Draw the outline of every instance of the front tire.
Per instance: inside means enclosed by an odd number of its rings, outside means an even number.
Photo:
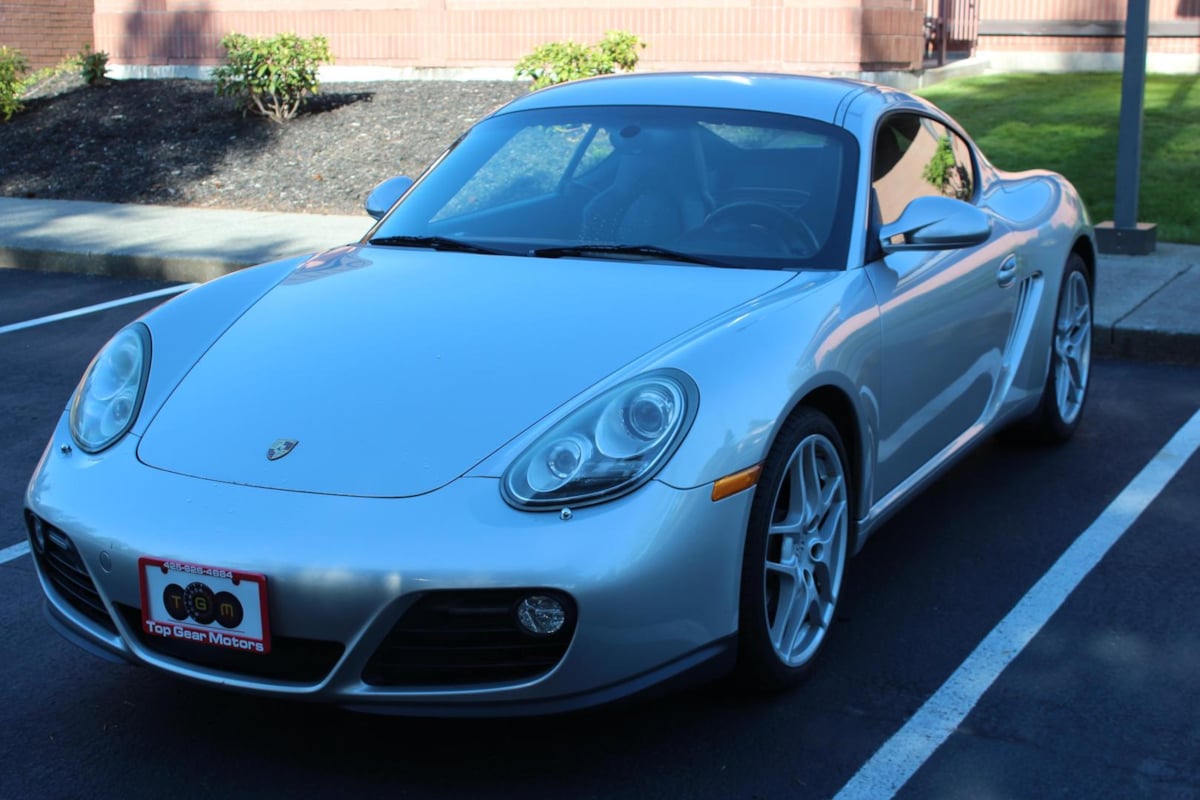
[[[1048,375],[1039,409],[1031,420],[1035,438],[1048,443],[1064,442],[1071,438],[1080,423],[1089,385],[1093,321],[1092,288],[1084,261],[1078,254],[1072,253],[1066,264],[1058,301]]]
[[[801,408],[785,423],[764,464],[751,510],[741,576],[738,673],[747,684],[761,688],[780,688],[797,683],[807,675],[826,640],[832,625],[849,555],[851,528],[851,489],[844,446],[837,429],[825,415],[811,408]]]

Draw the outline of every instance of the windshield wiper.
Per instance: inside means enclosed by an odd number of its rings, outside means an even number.
[[[401,235],[378,237],[368,240],[373,245],[427,248],[439,251],[460,252],[494,255],[513,255],[513,253],[495,249],[448,237],[438,236]]]
[[[531,256],[548,258],[602,256],[641,256],[709,266],[726,267],[730,265],[689,254],[652,245],[617,245],[581,244],[583,245],[540,248],[532,251]]]

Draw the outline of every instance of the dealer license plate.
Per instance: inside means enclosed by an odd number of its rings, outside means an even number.
[[[149,635],[263,655],[270,651],[266,596],[266,579],[265,575],[142,556],[139,560],[143,631]]]

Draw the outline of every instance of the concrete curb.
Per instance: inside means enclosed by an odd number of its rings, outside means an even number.
[[[1098,356],[1188,365],[1200,365],[1200,338],[1195,334],[1116,328],[1111,331],[1111,339],[1104,341],[1097,337],[1093,338],[1093,353]]]
[[[168,257],[147,255],[19,248],[0,246],[0,264],[20,269],[142,279],[196,283],[205,282],[252,265],[252,262],[232,261],[227,259],[198,257]]]
[[[1101,255],[1098,262],[1093,349],[1099,355],[1186,364],[1200,364],[1200,246],[1160,243],[1154,253],[1148,256]]]

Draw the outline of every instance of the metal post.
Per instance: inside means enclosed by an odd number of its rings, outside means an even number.
[[[938,56],[937,61],[939,68],[946,65],[947,40],[949,33],[949,0],[940,0],[939,4],[937,30],[938,30]]]
[[[1148,0],[1128,0],[1125,27],[1124,58],[1122,83],[1114,209],[1114,221],[1097,225],[1097,240],[1102,253],[1147,254],[1154,251],[1156,243],[1156,225],[1137,222],[1140,179],[1140,169],[1149,13]]]

